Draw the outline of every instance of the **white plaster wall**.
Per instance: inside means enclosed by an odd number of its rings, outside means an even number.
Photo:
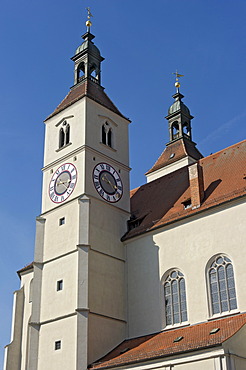
[[[184,364],[176,365],[173,367],[172,368],[179,370],[212,370],[216,369],[214,363],[214,359],[206,359],[202,360],[193,362],[186,363]]]
[[[75,312],[77,301],[77,278],[78,274],[77,267],[77,252],[76,252],[45,264],[43,268],[41,300],[41,322],[63,316]],[[57,291],[57,281],[63,280],[63,288],[61,291]]]
[[[92,250],[91,249],[89,257],[89,305],[90,311],[96,313],[123,320],[126,320],[125,303],[125,277],[124,273],[125,265],[123,261],[99,253]]]
[[[111,320],[107,318],[91,314],[89,316],[89,332],[88,336],[89,346],[89,350],[88,363],[90,364],[108,353],[113,348],[119,344],[125,339],[126,335],[126,327],[125,323],[119,321]]]
[[[195,160],[190,157],[186,157],[182,159],[181,159],[178,161],[166,166],[151,173],[147,175],[146,174],[147,182],[150,182],[154,180],[177,170],[179,170],[178,169],[196,162]]]
[[[66,369],[73,370],[77,369],[76,366],[76,316],[72,317],[46,324],[41,326],[40,330],[39,351],[40,354],[46,354],[39,357],[38,366],[38,370],[49,370],[47,369],[57,370]],[[55,341],[61,340],[61,350],[54,350],[55,346]]]
[[[76,247],[78,240],[79,210],[78,201],[76,198],[74,201],[67,203],[44,215],[46,219],[45,225],[44,248],[44,261],[51,260],[49,259],[55,258],[69,252],[76,250]],[[65,224],[60,226],[58,221],[65,216]]]
[[[129,218],[129,214],[122,210],[116,208],[115,206],[105,202],[106,201],[99,199],[99,200],[91,198],[90,207],[90,243],[92,248],[104,253],[114,256],[118,258],[125,259],[125,249],[124,244],[119,240],[123,236],[127,229],[127,221]]]
[[[130,165],[129,164],[129,154],[128,131],[128,127],[129,121],[92,100],[87,98],[86,111],[86,144],[104,155],[110,157],[114,160],[119,161],[126,166]],[[108,121],[111,126],[113,130],[113,150],[106,146],[101,144],[101,132],[102,124]]]
[[[44,167],[52,162],[59,160],[61,156],[65,156],[85,143],[85,116],[86,114],[85,97],[77,102],[68,107],[45,122],[46,126],[45,136],[44,159]],[[56,125],[63,120],[66,120],[70,127],[70,141],[72,144],[58,151],[57,150],[59,147],[59,133],[62,123],[57,126]]]
[[[165,312],[160,310],[164,305],[163,292],[161,284],[161,280],[166,271],[172,268],[178,268],[183,272],[186,282],[188,319],[191,324],[198,322],[206,321],[210,316],[207,294],[205,269],[211,257],[220,253],[226,254],[233,261],[238,307],[240,311],[246,311],[246,292],[244,284],[246,277],[245,263],[246,257],[245,247],[246,243],[245,222],[246,204],[235,201],[223,207],[217,207],[211,210],[163,228],[127,243],[128,289],[129,335],[136,336],[160,330],[164,325],[163,316]]]
[[[24,287],[24,305],[23,318],[22,339],[22,351],[21,368],[25,369],[28,353],[28,325],[31,315],[32,306],[32,302],[30,302],[30,284],[33,278],[33,272],[32,270],[21,274],[21,287]]]

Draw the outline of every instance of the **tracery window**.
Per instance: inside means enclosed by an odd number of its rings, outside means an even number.
[[[237,309],[237,305],[235,285],[234,276],[233,266],[231,261],[227,256],[221,255],[216,257],[216,258],[210,266],[208,273],[211,307],[211,311],[213,315],[222,313]]]
[[[186,293],[185,282],[184,275],[180,271],[176,270],[172,270],[169,274],[165,280],[164,285],[165,312],[166,325],[170,325],[179,324],[183,322],[187,321],[187,316]]]

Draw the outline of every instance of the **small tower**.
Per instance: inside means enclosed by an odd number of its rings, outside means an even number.
[[[92,41],[95,36],[90,33],[90,28],[92,24],[90,20],[92,16],[89,8],[87,8],[88,14],[88,19],[86,23],[87,31],[82,37],[84,41],[76,50],[75,55],[71,59],[75,62],[74,69],[74,85],[75,85],[87,79],[89,79],[96,83],[101,84],[101,62],[105,59],[101,55],[99,50]]]
[[[187,139],[192,140],[191,129],[191,119],[193,119],[188,108],[182,101],[183,95],[178,91],[172,97],[176,100],[170,107],[168,111],[168,116],[165,117],[168,121],[169,129],[169,134],[170,142],[179,139],[183,137]]]
[[[178,78],[184,76],[175,71],[176,79],[175,85],[176,89],[176,93],[172,96],[175,100],[168,110],[168,114],[165,118],[168,120],[169,140],[165,149],[154,165],[146,174],[148,182],[152,181],[167,174],[187,165],[189,165],[195,162],[199,159],[203,157],[196,147],[196,143],[192,141],[192,132],[191,121],[194,117],[190,113],[189,109],[182,101],[183,95],[179,92],[180,85]]]

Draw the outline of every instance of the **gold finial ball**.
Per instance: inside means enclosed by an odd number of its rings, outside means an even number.
[[[92,23],[90,20],[87,20],[86,22],[86,26],[89,27],[91,27]]]
[[[179,82],[175,82],[175,87],[178,88],[180,87],[180,83]]]

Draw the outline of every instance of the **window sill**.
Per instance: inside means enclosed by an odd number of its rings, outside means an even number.
[[[118,151],[117,150],[101,142],[100,143],[102,146],[107,148],[114,152]]]
[[[55,151],[58,152],[67,147],[73,144],[70,142],[69,143],[65,145],[60,148],[59,148]]]
[[[162,329],[162,331],[166,331],[174,329],[183,327],[190,326],[190,323],[187,321],[184,322],[172,325],[167,325],[166,327]]]
[[[208,321],[212,321],[217,319],[226,317],[238,314],[240,313],[240,310],[236,309],[234,310],[228,311],[218,314],[216,314],[212,316],[209,319],[208,317]]]

